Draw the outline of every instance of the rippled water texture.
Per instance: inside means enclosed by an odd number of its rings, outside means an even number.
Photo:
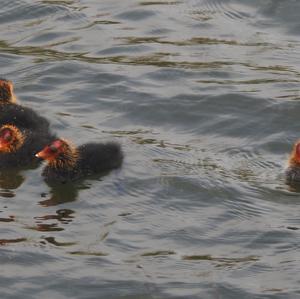
[[[300,58],[300,1],[216,0],[155,1],[131,0],[36,0],[2,0],[0,12],[0,54],[1,76],[12,80],[20,103],[33,108],[50,120],[53,131],[77,144],[89,141],[115,140],[121,143],[126,156],[123,167],[99,179],[89,179],[74,185],[48,186],[41,177],[41,168],[18,172],[0,172],[0,257],[1,267],[0,282],[1,298],[100,299],[209,298],[299,298],[300,192],[285,185],[283,173],[288,155],[295,140],[300,137]]]

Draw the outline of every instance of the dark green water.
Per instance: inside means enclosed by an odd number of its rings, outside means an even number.
[[[75,186],[48,187],[40,176],[42,168],[15,173],[0,172],[0,261],[1,265],[0,284],[1,299],[30,299],[34,298],[57,299],[129,299],[202,298],[206,299],[299,298],[300,222],[300,194],[285,184],[283,173],[292,144],[300,137],[300,1],[210,0],[191,0],[181,1],[95,0],[37,1],[2,0],[0,11],[0,54],[1,76],[13,80],[19,101],[49,118],[54,131],[77,144],[89,141],[116,140],[122,144],[126,156],[123,168],[97,180],[90,179]]]

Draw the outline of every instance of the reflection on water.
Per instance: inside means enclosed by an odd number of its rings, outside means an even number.
[[[50,186],[50,192],[41,194],[41,197],[46,198],[44,197],[48,198],[41,201],[39,201],[39,204],[46,207],[47,206],[53,206],[65,203],[74,201],[76,200],[78,195],[78,191],[80,187],[74,184],[70,183],[71,184],[54,184]]]
[[[21,186],[25,179],[25,177],[21,174],[19,170],[4,170],[0,171],[0,196],[9,198],[15,196],[15,194],[14,190]]]
[[[47,242],[56,246],[60,246],[64,247],[67,246],[71,246],[76,245],[76,242],[61,242],[57,241],[54,237],[46,237],[43,239],[47,241]]]
[[[0,239],[0,246],[3,245],[5,245],[17,243],[25,242],[28,240],[25,238],[18,238],[16,239]]]
[[[68,209],[60,209],[55,212],[55,214],[48,214],[41,216],[37,216],[33,217],[34,219],[35,225],[25,225],[26,228],[32,230],[43,232],[55,232],[64,231],[64,226],[70,224],[74,219],[74,215],[75,211]],[[47,237],[43,238],[48,241],[50,243],[54,244],[55,242],[53,237]],[[66,242],[67,245],[71,245],[75,242]],[[62,245],[57,245],[60,246],[64,246]]]
[[[42,221],[49,220],[53,220],[53,219],[57,220],[63,224],[69,224],[72,220],[75,217],[71,215],[74,214],[74,211],[66,209],[60,209],[62,210],[57,210],[55,215],[47,215],[35,217],[36,220]]]
[[[11,222],[15,221],[15,217],[12,215],[8,216],[10,217],[4,218],[0,218],[0,222]]]
[[[50,223],[52,224],[44,223],[37,223],[36,226],[28,226],[27,228],[29,229],[38,231],[43,232],[56,232],[63,231],[64,229],[63,227],[59,227],[57,223]]]
[[[16,189],[21,186],[25,179],[24,175],[21,174],[19,170],[4,170],[0,171],[0,188],[5,189]]]

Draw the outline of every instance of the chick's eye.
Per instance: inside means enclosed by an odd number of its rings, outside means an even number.
[[[3,138],[5,139],[3,140],[10,141],[11,141],[12,137],[13,136],[6,134],[6,136],[5,134]]]
[[[50,145],[49,148],[53,153],[57,152],[57,149],[54,145]]]
[[[4,131],[2,135],[2,138],[6,141],[11,141],[12,140],[12,136],[11,132],[7,131]]]

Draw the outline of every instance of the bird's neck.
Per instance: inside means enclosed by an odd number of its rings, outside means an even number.
[[[73,147],[70,151],[62,153],[54,160],[49,163],[49,166],[54,169],[59,170],[61,170],[70,171],[74,169],[76,165],[79,158],[78,151],[74,148]]]

